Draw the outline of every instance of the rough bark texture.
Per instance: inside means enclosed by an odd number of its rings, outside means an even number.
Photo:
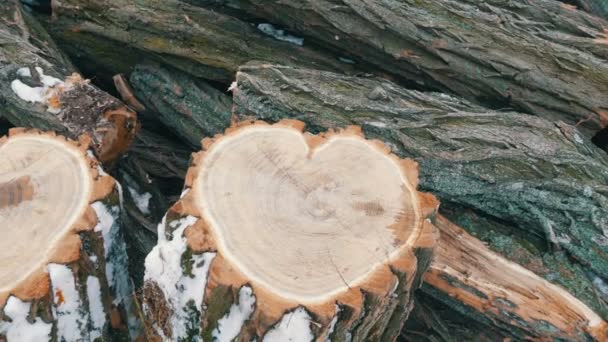
[[[608,317],[606,303],[591,282],[608,278],[606,240],[607,195],[608,159],[605,154],[580,135],[574,127],[518,113],[490,111],[443,94],[424,93],[402,89],[389,82],[372,79],[348,77],[330,73],[282,67],[258,66],[244,66],[237,75],[237,86],[234,92],[235,112],[241,118],[255,118],[273,121],[288,117],[305,121],[309,128],[320,130],[352,124],[360,125],[368,137],[377,138],[388,144],[397,155],[414,158],[420,163],[421,188],[437,195],[441,200],[443,210],[469,208],[486,217],[489,224],[477,226],[482,231],[492,229],[497,249],[506,254],[528,253],[530,262],[550,271],[543,276],[565,287],[604,317]],[[466,222],[458,222],[467,228],[471,225]],[[513,255],[521,263],[525,258]]]
[[[2,116],[16,126],[33,127],[48,130],[53,130],[74,138],[86,132],[92,139],[94,148],[102,162],[114,160],[127,149],[133,138],[136,128],[136,115],[113,97],[84,80],[69,76],[75,71],[74,67],[57,48],[51,38],[31,16],[22,10],[18,1],[5,1],[0,6],[0,40],[2,47],[0,54],[0,100],[3,106]],[[28,92],[18,94],[15,85],[27,90],[44,86],[49,96],[42,101],[28,100],[22,97]],[[47,88],[48,82],[65,81],[64,84]],[[57,78],[45,81],[45,76]]]
[[[77,249],[73,257],[54,257],[45,268],[46,274],[35,280],[36,284],[30,285],[38,289],[34,292],[19,290],[11,291],[10,296],[0,298],[0,340],[17,341],[42,341],[109,340],[126,341],[139,335],[139,327],[132,304],[130,279],[128,274],[124,272],[128,262],[120,217],[120,189],[112,178],[103,172],[97,161],[86,155],[87,143],[81,141],[79,145],[75,142],[67,142],[77,147],[91,166],[91,175],[95,181],[91,196],[91,205],[83,216],[75,225],[73,234],[77,236],[77,244],[66,243],[57,247],[57,251],[63,255],[72,255],[71,248]],[[19,129],[13,129],[10,135],[23,134],[42,134],[36,131]],[[55,134],[44,133],[52,138]],[[20,287],[31,286],[27,284]]]
[[[205,136],[212,136],[230,125],[231,109],[231,98],[206,83],[197,80],[180,71],[163,67],[157,64],[145,64],[136,66],[130,77],[131,84],[138,97],[149,110],[160,115],[158,119],[165,125],[175,131],[178,137],[183,139],[192,146],[200,148],[200,141]]]
[[[601,19],[551,0],[519,1],[490,0],[393,1],[265,0],[219,0],[215,1],[198,1],[199,5],[222,9],[221,5],[263,18],[350,55],[361,64],[369,64],[410,80],[415,80],[424,87],[460,95],[468,99],[496,108],[511,107],[555,121],[562,120],[569,124],[581,123],[581,129],[590,136],[608,121],[608,101],[604,95],[608,89],[608,66],[605,62],[608,51],[605,29],[608,23]]]
[[[429,271],[424,276],[425,285],[423,291],[485,325],[494,325],[500,329],[505,338],[509,337],[517,340],[540,339],[579,341],[605,341],[608,337],[608,323],[566,291],[548,282],[522,267],[504,259],[489,250],[484,244],[444,218],[439,216],[435,222],[441,233],[441,237],[437,252]]]
[[[158,60],[199,77],[230,83],[238,66],[250,60],[266,60],[332,70],[349,70],[351,66],[330,55],[304,47],[280,41],[265,35],[251,25],[229,16],[175,1],[153,1],[115,0],[100,2],[92,0],[54,0],[53,5],[54,20],[47,23],[47,28],[66,52],[72,56],[83,56],[95,60],[95,64],[117,72],[128,73],[131,67],[144,58]]]

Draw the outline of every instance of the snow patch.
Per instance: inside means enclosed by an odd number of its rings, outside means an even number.
[[[98,201],[90,205],[97,214],[98,222],[94,229],[95,232],[101,232],[104,243],[104,253],[106,261],[106,275],[113,299],[112,304],[117,308],[121,303],[126,313],[130,334],[133,339],[139,334],[140,325],[137,319],[132,313],[136,312],[131,294],[131,284],[128,271],[128,259],[126,251],[126,246],[117,220],[120,215],[120,211],[119,206],[108,206]]]
[[[261,23],[263,24],[258,24],[257,28],[263,33],[270,36],[274,37],[275,39],[291,43],[296,45],[303,46],[304,39],[300,37],[295,36],[288,34],[286,34],[284,30],[278,29],[273,25],[269,23]]]
[[[281,320],[271,331],[267,333],[262,342],[308,342],[313,341],[314,337],[310,325],[310,317],[304,308],[300,307],[295,310],[283,316]]]
[[[143,214],[148,215],[150,214],[149,203],[149,202],[152,197],[151,193],[145,192],[141,194],[136,190],[134,188],[128,187],[129,192],[135,203],[137,207]]]
[[[53,291],[54,308],[53,309],[57,322],[57,340],[74,341],[81,340],[88,335],[87,325],[89,320],[88,313],[82,306],[72,270],[65,265],[59,264],[48,264],[48,270]]]
[[[236,338],[240,331],[245,321],[247,321],[253,312],[255,303],[255,296],[253,295],[253,291],[250,286],[245,286],[240,289],[238,304],[233,304],[228,313],[218,321],[218,327],[213,330],[212,334],[214,341],[223,342],[229,342]]]
[[[239,84],[235,81],[233,81],[227,90],[229,92],[233,91],[233,90],[237,89],[238,85]]]
[[[33,103],[42,103],[46,105],[49,105],[49,101],[53,96],[54,94],[52,90],[56,87],[62,87],[65,85],[63,81],[54,77],[44,74],[43,69],[39,67],[35,68],[39,75],[42,86],[36,87],[31,87],[20,80],[16,79],[11,82],[11,88],[16,95],[25,101]],[[31,73],[28,67],[18,69],[16,73],[20,77],[32,77]],[[49,106],[48,108],[47,110],[54,113],[58,113],[60,109]]]
[[[604,280],[597,276],[595,276],[592,282],[592,283],[598,291],[600,291],[605,298],[608,298],[608,285]]]
[[[32,342],[45,341],[50,340],[50,335],[52,327],[52,324],[47,324],[38,318],[30,322],[28,318],[30,311],[31,304],[28,302],[24,302],[14,296],[8,297],[8,299],[4,308],[4,315],[11,319],[11,322],[4,321],[0,320],[0,335],[5,335],[8,341]]]
[[[189,328],[197,329],[198,321],[193,328],[189,319],[193,316],[190,303],[194,303],[194,309],[200,313],[202,309],[202,304],[210,265],[216,253],[209,252],[192,256],[187,262],[191,264],[191,274],[185,274],[182,265],[182,255],[187,251],[187,242],[183,234],[186,228],[197,222],[197,218],[189,216],[170,222],[169,226],[174,229],[171,240],[165,235],[166,215],[158,227],[158,243],[148,255],[145,261],[145,270],[144,281],[151,281],[158,285],[173,312],[171,319],[172,340],[184,339],[189,337]],[[164,336],[161,329],[156,328],[158,333]]]
[[[374,121],[375,122],[367,122],[368,125],[380,128],[385,128],[387,127],[386,123]]]
[[[93,340],[102,336],[102,332],[104,327],[106,323],[106,314],[103,305],[102,300],[100,283],[98,278],[90,275],[87,279],[87,294],[89,306],[89,310],[91,317],[91,322],[90,339]]]
[[[335,316],[333,317],[328,330],[327,335],[325,339],[325,342],[331,342],[331,338],[338,320],[339,314],[342,310],[340,306],[336,304],[335,306],[336,310]]]

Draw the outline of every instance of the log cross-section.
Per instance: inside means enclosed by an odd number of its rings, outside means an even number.
[[[127,264],[126,246],[120,228],[120,196],[117,183],[102,170],[98,162],[92,157],[90,139],[85,135],[78,142],[50,133],[29,129],[16,128],[0,139],[0,200],[0,231],[3,237],[0,244],[0,341],[66,341],[126,339],[137,334],[137,323],[133,316],[129,276],[123,271]]]
[[[195,154],[187,176],[185,193],[167,214],[159,229],[159,243],[147,258],[144,293],[146,315],[154,333],[163,338],[177,339],[201,337],[205,340],[251,340],[276,341],[326,339],[343,340],[350,336],[353,341],[395,339],[411,308],[411,292],[419,286],[422,274],[428,266],[436,238],[435,229],[428,218],[435,212],[438,204],[434,197],[416,190],[418,174],[416,162],[397,158],[379,141],[365,140],[359,128],[353,127],[320,135],[304,134],[302,122],[288,120],[271,125],[260,122],[236,125],[222,135],[203,141],[204,151]]]

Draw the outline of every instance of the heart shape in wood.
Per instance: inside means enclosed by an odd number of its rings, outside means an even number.
[[[253,125],[229,134],[216,141],[204,155],[194,185],[195,197],[207,224],[211,227],[221,253],[249,277],[285,297],[305,301],[319,299],[351,287],[363,279],[379,265],[384,264],[402,247],[409,244],[408,240],[419,224],[420,211],[415,189],[404,172],[402,162],[377,143],[368,141],[355,134],[344,134],[323,137],[307,135],[295,128],[257,125]]]

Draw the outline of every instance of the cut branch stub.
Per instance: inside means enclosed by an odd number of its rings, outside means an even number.
[[[343,338],[350,334],[354,340],[396,338],[409,311],[411,291],[419,286],[421,275],[428,266],[436,238],[435,229],[428,219],[439,205],[433,196],[416,191],[418,173],[416,162],[396,158],[382,142],[365,140],[358,126],[314,136],[303,133],[304,123],[287,119],[271,126],[262,122],[240,124],[227,130],[225,135],[203,140],[205,151],[195,154],[186,179],[186,192],[172,208],[159,228],[159,244],[147,258],[145,294],[147,318],[161,337],[176,339],[198,336],[230,340],[238,336],[245,339],[282,340],[292,335],[307,340],[319,338]],[[177,267],[178,283],[193,286],[176,291],[165,284],[169,267]],[[167,255],[178,251],[179,264],[168,265]],[[191,293],[204,290],[204,301]]]
[[[76,142],[54,134],[19,128],[10,130],[9,136],[0,138],[0,203],[0,228],[3,237],[0,243],[0,340],[45,340],[49,338],[59,340],[91,339],[112,334],[127,334],[126,314],[130,309],[129,280],[118,274],[128,260],[117,222],[119,214],[119,196],[115,181],[103,172],[98,163],[88,152],[90,141],[87,135]]]

